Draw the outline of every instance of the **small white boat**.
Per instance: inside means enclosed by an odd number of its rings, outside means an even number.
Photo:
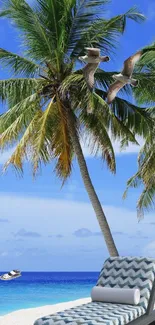
[[[10,280],[20,277],[22,275],[20,271],[18,270],[13,270],[9,272],[5,274],[4,274],[1,276],[0,277],[1,280],[6,280],[4,281],[9,280]]]

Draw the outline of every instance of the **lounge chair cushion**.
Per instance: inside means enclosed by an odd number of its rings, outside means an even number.
[[[152,288],[155,277],[155,259],[148,258],[132,257],[109,257],[105,262],[100,274],[97,284],[97,286],[100,286],[116,288],[138,288],[140,291],[140,300],[139,305],[147,309]]]
[[[126,305],[120,304],[105,303],[99,302],[92,302],[87,304],[77,307],[69,309],[63,312],[59,312],[55,314],[43,317],[36,321],[33,325],[66,325],[64,324],[73,325],[124,325],[139,317],[145,313],[145,309],[141,306]]]
[[[121,288],[139,288],[140,292],[140,302],[138,306],[130,305],[109,303],[97,302],[93,302],[61,312],[56,314],[43,317],[36,321],[33,325],[63,325],[67,324],[72,325],[124,325],[141,316],[146,313],[147,308],[155,277],[155,259],[128,257],[111,257],[106,260],[100,274],[97,284],[97,286],[101,286]]]

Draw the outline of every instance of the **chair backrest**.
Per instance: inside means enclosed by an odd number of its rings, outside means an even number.
[[[155,259],[148,258],[134,257],[109,257],[105,262],[101,271],[97,284],[99,286],[109,287],[128,288],[139,288],[140,292],[140,301],[139,305],[146,309],[148,308],[149,300],[153,286],[155,278]]]

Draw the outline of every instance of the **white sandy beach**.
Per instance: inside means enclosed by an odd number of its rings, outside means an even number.
[[[36,308],[28,309],[24,309],[13,312],[2,317],[0,317],[0,325],[33,325],[34,321],[39,318],[47,315],[55,313],[59,311],[62,311],[69,308],[73,307],[90,302],[92,300],[89,298],[82,298],[84,299],[80,299],[73,301],[51,305]]]

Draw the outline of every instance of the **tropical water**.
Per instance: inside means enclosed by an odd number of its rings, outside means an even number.
[[[96,283],[98,276],[98,272],[26,272],[22,273],[22,277],[9,281],[0,281],[0,316],[1,316],[16,310],[21,309],[36,307],[68,301],[86,297],[89,297],[91,289]]]

